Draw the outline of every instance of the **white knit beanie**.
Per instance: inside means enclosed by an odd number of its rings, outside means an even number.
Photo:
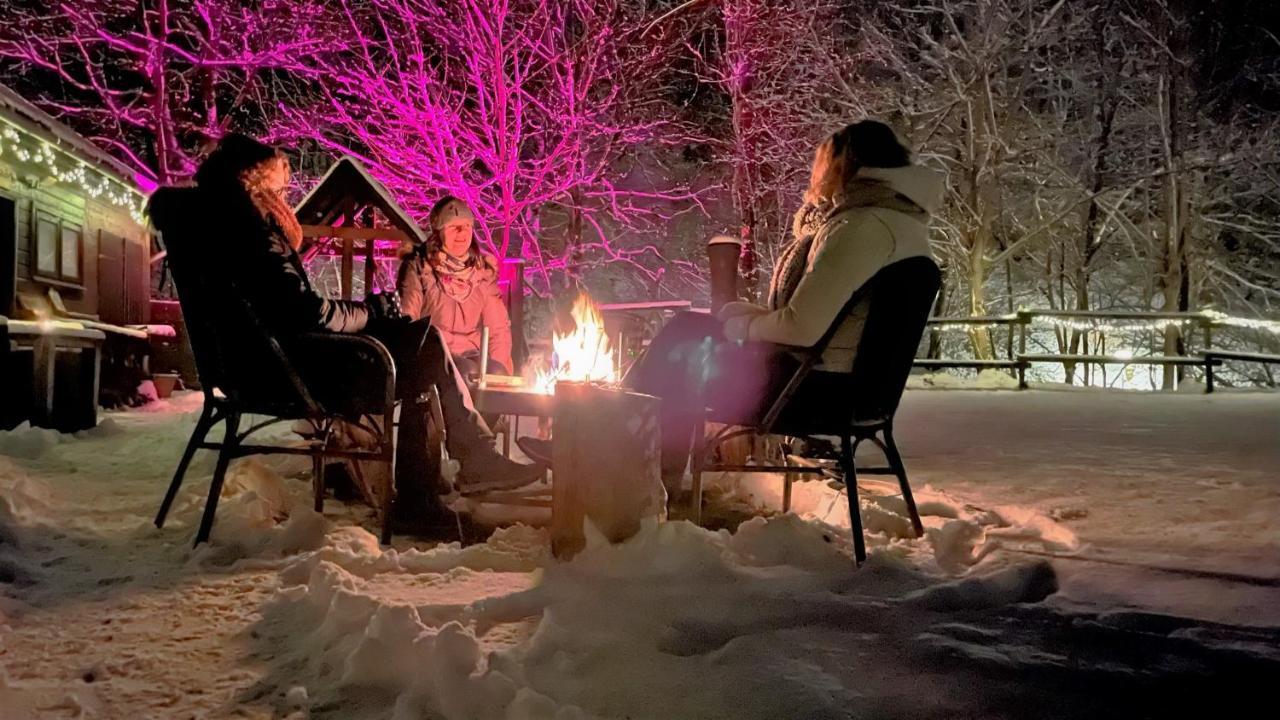
[[[439,231],[454,223],[463,222],[474,224],[475,216],[465,202],[457,198],[449,198],[433,215],[430,221],[432,230]]]

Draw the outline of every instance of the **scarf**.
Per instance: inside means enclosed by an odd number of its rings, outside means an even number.
[[[767,298],[767,306],[769,310],[774,311],[787,304],[807,266],[807,260],[813,240],[825,221],[830,209],[829,203],[818,205],[807,203],[798,210],[793,218],[793,238],[780,252],[775,262],[774,269],[771,275]]]
[[[788,304],[806,271],[814,239],[827,222],[842,212],[859,207],[879,207],[922,217],[926,211],[882,181],[855,177],[833,201],[815,205],[807,203],[799,209],[793,219],[793,239],[779,252],[770,281],[767,307],[773,312]]]
[[[290,246],[296,251],[300,249],[303,239],[303,232],[299,222],[292,210],[280,195],[269,192],[250,191],[250,199],[255,207],[265,220],[277,226]]]
[[[465,301],[470,295],[474,286],[473,279],[478,267],[470,262],[470,258],[455,258],[442,250],[435,253],[433,260],[430,264],[443,291],[450,297],[458,302]]]

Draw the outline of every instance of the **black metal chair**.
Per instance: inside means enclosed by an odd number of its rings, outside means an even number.
[[[795,352],[798,366],[762,418],[743,424],[739,418],[717,418],[712,411],[706,419],[732,423],[707,441],[704,423],[697,435],[692,459],[694,520],[700,520],[703,471],[773,472],[785,473],[784,506],[788,506],[793,474],[826,474],[821,464],[798,466],[790,464],[789,443],[783,443],[784,461],[783,466],[705,464],[710,451],[727,440],[747,434],[770,434],[802,439],[833,436],[840,438],[839,469],[847,489],[856,560],[860,563],[867,557],[858,501],[857,476],[854,454],[859,443],[869,440],[882,450],[890,467],[863,469],[867,473],[896,475],[917,537],[923,536],[923,528],[901,457],[893,438],[893,420],[942,278],[934,261],[921,257],[898,261],[882,269],[851,298],[823,338],[811,348]],[[834,373],[815,369],[835,333],[855,309],[867,311],[850,373]]]
[[[230,460],[254,454],[292,454],[312,457],[315,511],[323,510],[325,459],[342,458],[387,463],[390,481],[380,513],[382,543],[389,542],[395,471],[394,419],[396,371],[393,358],[385,346],[368,336],[315,332],[288,339],[290,352],[327,358],[323,377],[303,377],[289,360],[279,339],[271,336],[236,289],[226,266],[236,260],[227,250],[228,238],[215,236],[216,230],[189,222],[174,222],[172,227],[163,226],[157,218],[157,229],[163,234],[204,397],[204,407],[154,521],[161,528],[197,449],[218,450],[218,457],[195,544],[208,540]],[[309,420],[319,431],[305,446],[253,444],[246,442],[251,434],[280,422]],[[335,421],[355,422],[377,438],[377,449],[341,449],[330,446]],[[200,210],[201,197],[196,190],[167,190],[182,194],[183,218],[211,217]],[[209,431],[220,422],[225,424],[223,440],[206,441]],[[266,418],[241,431],[242,419],[255,414]],[[381,417],[381,426],[368,420]]]

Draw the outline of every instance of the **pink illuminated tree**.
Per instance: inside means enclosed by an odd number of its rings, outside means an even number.
[[[329,29],[337,27],[322,0],[93,0],[89,2],[14,0],[6,4],[5,22],[0,24],[0,78],[132,165],[150,170],[162,183],[184,178],[194,170],[194,159],[207,143],[233,127],[254,131],[265,127],[263,113],[278,104],[277,80],[300,67],[300,60],[324,54],[337,46]]]
[[[623,248],[612,239],[648,217],[669,217],[697,198],[678,184],[641,182],[629,168],[637,156],[681,143],[688,137],[669,92],[671,54],[680,50],[661,27],[642,40],[647,18],[639,8],[610,0],[344,0],[338,4],[345,19],[348,51],[316,60],[307,71],[313,102],[290,110],[280,133],[318,144],[330,153],[355,155],[421,218],[442,194],[459,195],[477,211],[479,236],[501,257],[520,254],[534,262],[540,275],[579,264],[590,254],[604,261],[627,262],[652,274],[661,255],[654,245]]]

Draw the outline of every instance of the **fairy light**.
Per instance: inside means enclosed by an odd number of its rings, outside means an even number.
[[[1234,317],[1215,310],[1206,310],[1202,313],[1216,324],[1258,330],[1264,330],[1276,334],[1280,334],[1280,321]]]
[[[1055,317],[1051,318],[1034,318],[1033,322],[1052,325],[1059,329],[1081,332],[1115,333],[1139,331],[1162,331],[1172,327],[1179,327],[1191,322],[1195,318],[1179,319],[1160,319],[1145,321],[1130,321],[1118,322],[1079,320],[1067,318]]]
[[[1019,316],[1015,314],[1010,314],[995,317],[988,321],[952,322],[930,323],[928,329],[942,332],[958,332],[962,331],[969,332],[976,328],[989,327],[1012,324],[1017,321]]]
[[[94,199],[105,198],[111,205],[126,209],[134,221],[140,224],[144,222],[142,210],[143,195],[137,190],[122,182],[114,181],[105,173],[90,168],[81,158],[15,125],[9,119],[1,118],[5,125],[0,131],[0,156],[11,155],[22,163],[34,163],[44,166],[50,178],[62,183],[78,187],[82,192]],[[60,151],[74,162],[70,168],[59,165],[57,155]]]

